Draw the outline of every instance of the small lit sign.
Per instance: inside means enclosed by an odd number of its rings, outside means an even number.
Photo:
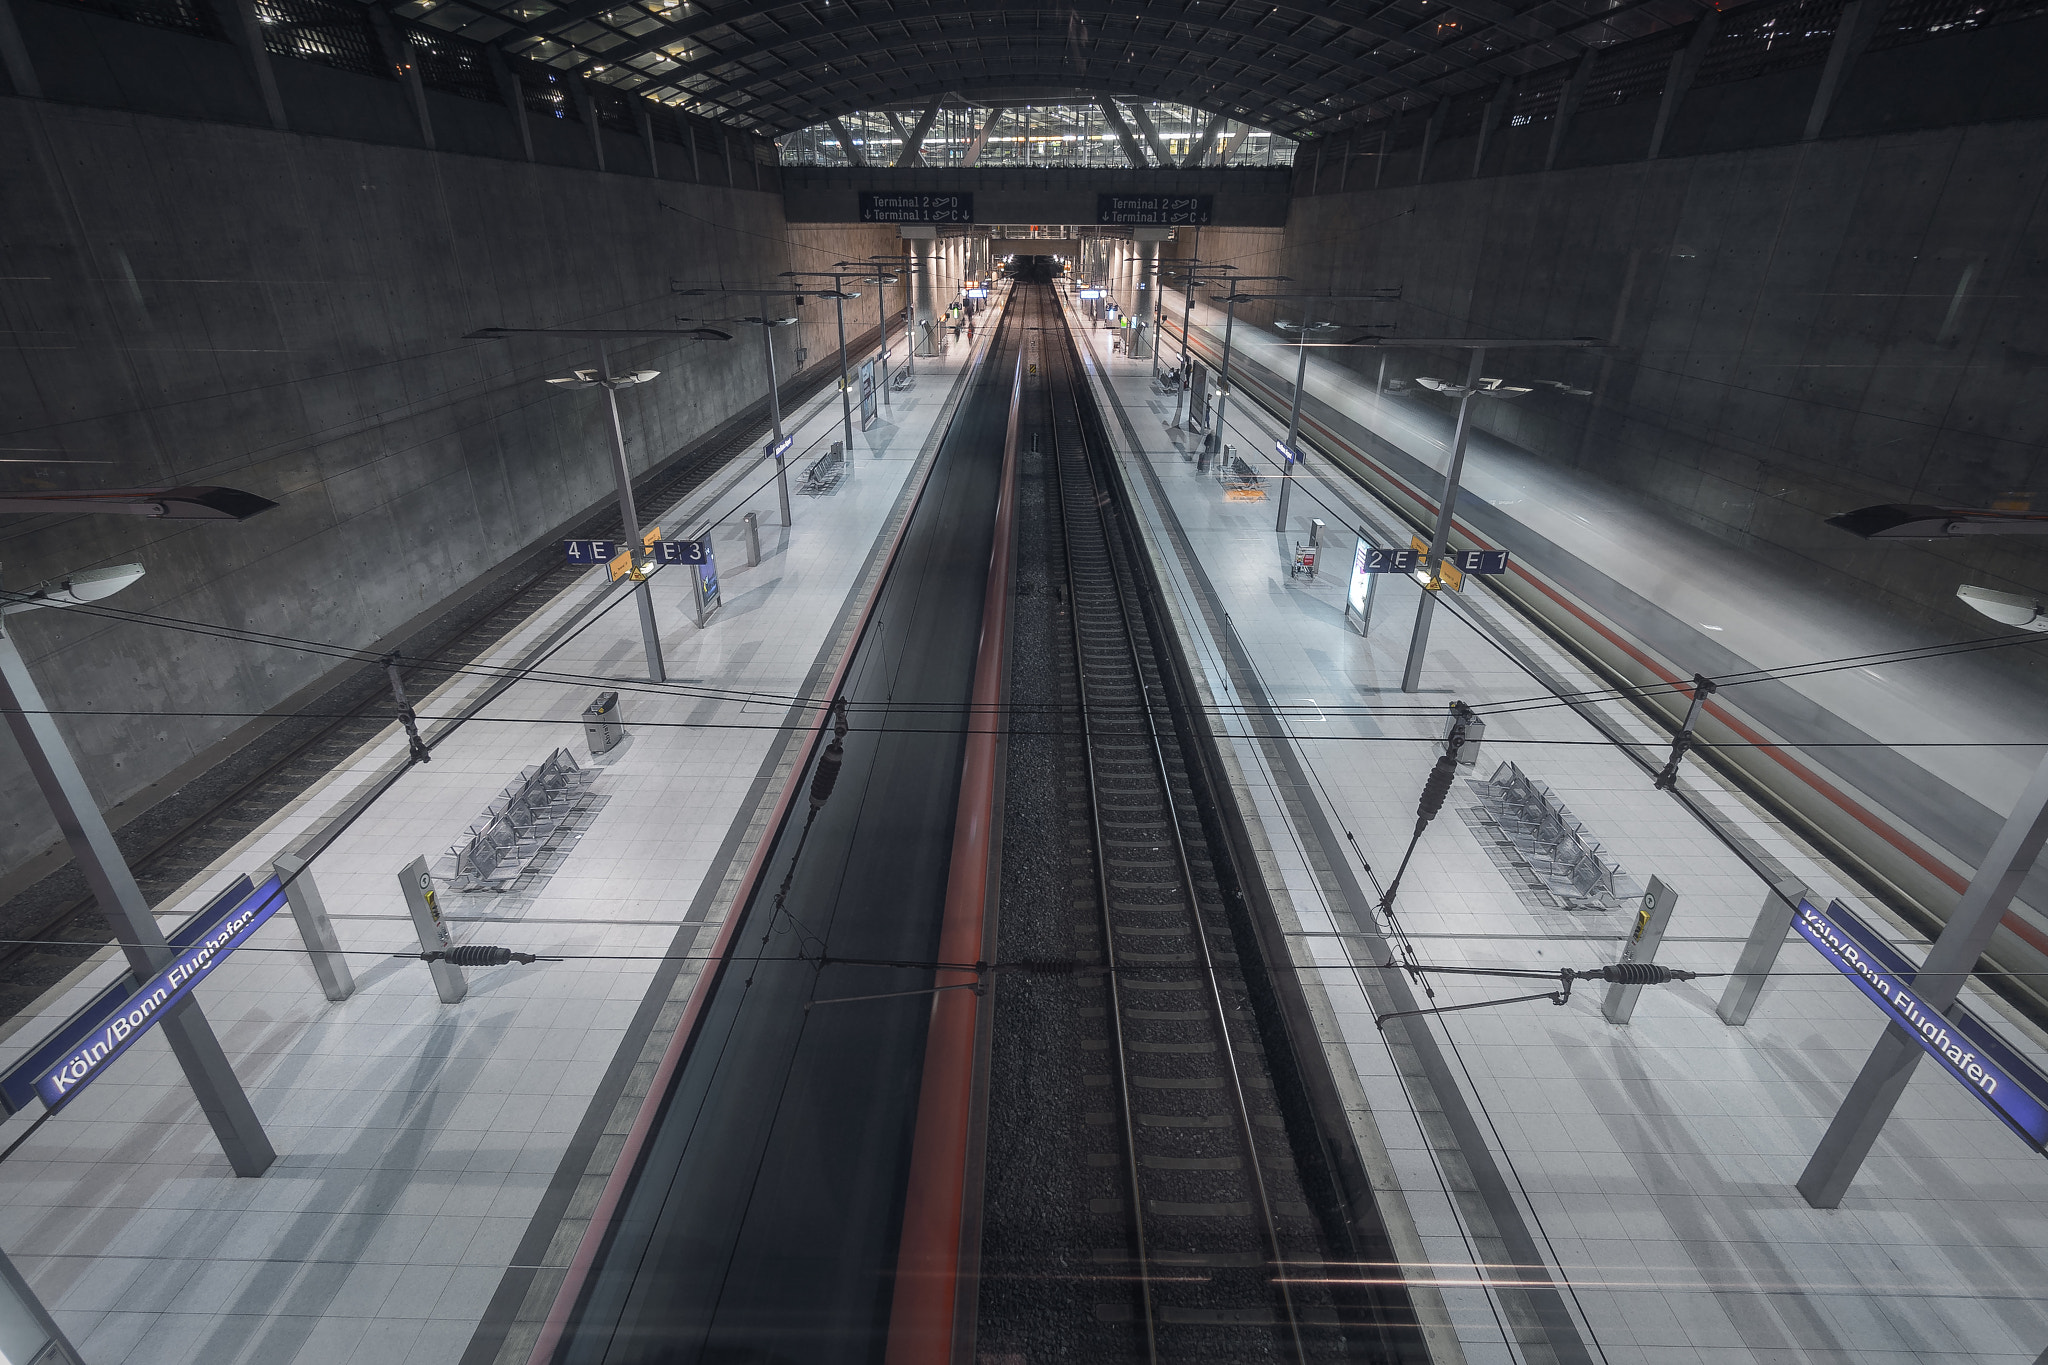
[[[1079,298],[1086,300],[1100,299],[1105,297],[1106,290],[1084,288],[1079,291]]]
[[[1300,454],[1284,442],[1276,442],[1275,448],[1282,460],[1284,465],[1290,467],[1300,460]]]

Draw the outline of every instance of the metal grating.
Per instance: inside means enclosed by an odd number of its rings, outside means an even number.
[[[1695,77],[1695,85],[1708,86],[1730,83],[1803,67],[1824,65],[1842,9],[1841,0],[1777,0],[1773,3],[1753,4],[1725,14]]]
[[[1689,35],[1689,30],[1667,30],[1644,39],[1599,52],[1581,100],[1581,108],[1595,109],[1660,97],[1665,87],[1673,55]]]
[[[123,20],[210,38],[226,37],[212,8],[201,0],[58,0],[75,8]]]
[[[638,133],[638,126],[633,107],[635,102],[609,89],[593,88],[590,93],[599,124],[604,127],[624,132]]]
[[[523,99],[529,113],[551,118],[580,122],[581,115],[564,79],[552,73],[533,71],[519,75]]]
[[[407,25],[404,35],[412,46],[423,85],[431,89],[486,103],[503,103],[497,80],[482,46],[428,29]]]
[[[329,0],[256,0],[255,6],[266,49],[271,55],[314,63],[360,74],[396,78],[385,58],[366,9],[360,5]]]
[[[1509,112],[1509,126],[1515,127],[1548,120],[1554,117],[1565,89],[1576,66],[1575,61],[1555,65],[1532,73],[1523,79],[1514,95]]]
[[[1886,10],[1870,45],[1870,50],[1882,50],[2048,13],[2048,0],[1893,0]]]

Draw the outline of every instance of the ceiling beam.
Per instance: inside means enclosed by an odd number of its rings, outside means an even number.
[[[1184,169],[1196,169],[1202,166],[1210,149],[1227,121],[1226,116],[1219,114],[1214,114],[1198,140],[1190,149],[1184,164]]]
[[[1230,103],[1254,106],[1256,110],[1239,116],[1265,124],[1291,115],[1273,107],[1276,97],[1285,95],[1298,105],[1313,104],[1315,95],[1331,96],[1348,93],[1350,87],[1332,85],[1320,80],[1304,80],[1297,69],[1241,55],[1215,52],[1188,46],[1159,44],[1153,50],[1169,58],[1173,69],[1194,79],[1243,90],[1247,96]],[[755,109],[776,101],[758,96],[750,103],[736,103],[722,97],[736,93],[750,93],[775,80],[800,80],[811,93],[830,88],[835,82],[815,74],[825,68],[838,77],[838,67],[874,56],[905,56],[907,47],[920,48],[939,45],[872,42],[790,63],[775,71],[752,73],[744,80],[719,80],[708,86],[684,90],[689,97],[723,104],[751,118]],[[1035,83],[1075,85],[1074,74],[1067,66],[1068,45],[1048,35],[1032,42],[1053,54],[1043,64],[1044,75]],[[1269,79],[1273,84],[1187,72],[1185,62],[1190,56],[1231,64]],[[1128,83],[1122,78],[1130,63],[1090,63],[1096,70],[1108,69],[1103,77],[1087,80],[1084,85],[1119,89]],[[830,100],[818,99],[805,106],[814,111],[804,122],[814,122],[828,110],[850,108]],[[1215,111],[1220,99],[1184,99],[1189,103]],[[930,61],[902,61],[892,64],[897,71]],[[982,54],[999,45],[984,40],[973,46]],[[1024,45],[1012,42],[1010,49],[1015,51]]]
[[[922,145],[939,111],[943,96],[933,98],[921,115],[914,129],[907,138],[903,152],[897,159],[896,166],[901,167],[925,164],[921,151]]]
[[[1148,164],[1140,145],[1112,98],[1104,96],[1098,99],[1098,103],[1104,114],[1106,121],[1120,141],[1128,163],[1132,168],[1146,168]]]
[[[864,168],[867,164],[863,149],[854,141],[840,117],[834,115],[827,122],[839,140],[843,151],[851,165]]]
[[[1149,116],[1142,106],[1134,104],[1132,108],[1132,114],[1159,164],[1163,168],[1171,168],[1174,163],[1165,143],[1158,133]]]
[[[989,136],[1008,111],[1008,108],[996,108],[990,112],[989,116],[966,148],[962,163],[963,168],[973,168],[976,164]]]

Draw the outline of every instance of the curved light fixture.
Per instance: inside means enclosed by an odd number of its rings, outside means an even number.
[[[2007,593],[1969,585],[1957,587],[1956,596],[1979,613],[2003,624],[2037,632],[2048,632],[2048,612],[2041,601],[2026,595]]]
[[[276,507],[278,503],[241,490],[217,486],[184,486],[180,487],[107,490],[24,491],[0,493],[0,512],[30,514],[66,512],[106,513],[176,519],[244,520]]]
[[[9,615],[38,608],[82,605],[110,597],[132,585],[145,575],[145,567],[137,562],[108,568],[85,570],[40,583],[15,600],[0,604],[0,615]]]

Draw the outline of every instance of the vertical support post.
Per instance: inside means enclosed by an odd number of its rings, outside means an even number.
[[[1583,52],[1562,91],[1553,118],[1553,129],[1548,143],[1543,169],[1547,171],[1555,168],[1569,134],[1570,127],[1584,90],[1597,62],[1599,49],[1590,48]]]
[[[853,448],[853,434],[851,396],[851,378],[844,318],[844,277],[835,276],[834,280],[835,304],[839,351],[841,362],[840,388],[846,448],[850,454]]]
[[[1217,406],[1217,417],[1214,427],[1208,435],[1206,443],[1212,451],[1221,446],[1227,410],[1236,300],[1235,287],[1227,300],[1226,327],[1218,385]]]
[[[1942,1015],[1953,1005],[1990,942],[2011,901],[2048,842],[2048,757],[2044,757],[1913,979],[1920,1011],[1929,1017]],[[1837,1207],[1889,1117],[1923,1052],[1920,1044],[1896,1023],[1889,1023],[1797,1183],[1801,1194],[1813,1208]]]
[[[441,916],[425,858],[421,856],[402,869],[398,876],[423,952],[443,951],[453,946],[452,938]],[[441,1003],[460,1003],[466,996],[466,980],[460,967],[445,961],[434,961],[427,964]]]
[[[758,515],[750,510],[743,516],[743,527],[747,556],[747,567],[757,567],[761,560],[760,541]]]
[[[0,1321],[7,1324],[8,1332],[5,1343],[9,1359],[45,1365],[79,1365],[83,1358],[6,1255],[0,1252]],[[4,12],[5,0],[0,0],[0,12]]]
[[[505,59],[502,49],[493,44],[483,44],[486,59],[497,81],[502,98],[512,116],[519,138],[524,159],[529,163],[535,160],[532,137],[523,84],[512,71]]]
[[[1485,347],[1472,348],[1463,394],[1460,400],[1450,461],[1437,522],[1423,568],[1430,585],[1439,581],[1438,571],[1450,536],[1471,422],[1471,405],[1479,384],[1485,351]],[[1423,587],[1403,676],[1402,691],[1413,694],[1419,691],[1436,591],[1431,585]]]
[[[1874,35],[1884,7],[1880,0],[1849,0],[1838,17],[1826,63],[1805,124],[1802,140],[1815,140],[1821,135],[1834,102],[1852,74],[1855,66]]]
[[[1313,310],[1304,303],[1297,348],[1298,361],[1285,444],[1289,453],[1284,457],[1279,504],[1276,522],[1276,532],[1285,532],[1287,525],[1287,507],[1295,470],[1298,437],[1306,363],[1306,338],[1310,331]]]
[[[598,342],[599,378],[605,393],[610,423],[618,501],[629,554],[637,557],[642,551],[641,530],[632,490],[631,477],[613,383],[604,342]],[[665,668],[649,583],[643,577],[634,584],[650,681],[666,682]]]
[[[354,980],[316,885],[303,858],[287,853],[273,859],[273,868],[283,884],[289,907],[316,976],[327,999],[338,1002],[349,998],[355,990]]]
[[[1720,11],[1710,8],[1695,23],[1694,31],[1686,45],[1673,57],[1654,127],[1646,160],[1658,160],[1668,130],[1689,89],[1717,30]]]
[[[379,6],[369,6],[367,11],[388,63],[404,86],[419,128],[424,148],[433,151],[436,145],[430,114],[416,59],[409,36],[392,23],[389,11]]]
[[[1505,118],[1506,108],[1516,86],[1516,77],[1508,76],[1502,80],[1493,99],[1489,102],[1477,140],[1473,159],[1472,178],[1478,178],[1482,172],[1484,159],[1494,133]]]
[[[1429,159],[1447,116],[1451,101],[1449,96],[1439,99],[1432,108],[1425,129],[1419,157],[1415,183],[1422,183],[1427,170]]]
[[[251,0],[228,0],[223,7],[228,12],[226,16],[254,80],[271,126],[275,131],[287,131],[287,120],[259,17]],[[0,15],[0,28],[6,24],[5,15]],[[0,48],[5,46],[5,38],[0,36]]]
[[[584,77],[571,73],[567,78],[573,96],[576,100],[579,112],[587,128],[597,171],[603,173],[606,168],[601,125],[593,93]]]
[[[848,130],[840,117],[832,116],[825,121],[836,135],[850,166],[864,169],[867,163],[863,149],[856,146]]]
[[[1632,932],[1620,955],[1620,962],[1652,962],[1672,915],[1678,897],[1657,877],[1653,876],[1640,901]],[[1612,1024],[1627,1024],[1642,989],[1638,986],[1609,983],[1602,1005],[1603,1016]]]
[[[10,632],[0,627],[0,707],[103,915],[116,931],[131,971],[139,981],[161,969],[171,956],[166,939],[118,847]],[[188,996],[165,1016],[161,1026],[179,1064],[237,1176],[258,1177],[275,1161],[275,1152],[196,999]]]
[[[1745,1025],[1783,946],[1799,902],[1809,894],[1805,885],[1794,878],[1774,884],[1760,911],[1716,1010],[1719,1016],[1727,1025],[1739,1027]]]
[[[764,298],[761,328],[768,381],[768,400],[771,419],[771,448],[776,467],[779,508],[784,528],[791,526],[791,510],[779,399],[779,382],[773,344],[773,325],[765,315],[768,311]]]
[[[42,98],[42,87],[13,12],[12,0],[0,0],[0,64],[4,66],[13,95],[25,98]]]
[[[640,107],[638,111],[638,122],[648,161],[650,177],[659,178],[659,162],[652,121],[652,113],[647,101],[640,101]]]

